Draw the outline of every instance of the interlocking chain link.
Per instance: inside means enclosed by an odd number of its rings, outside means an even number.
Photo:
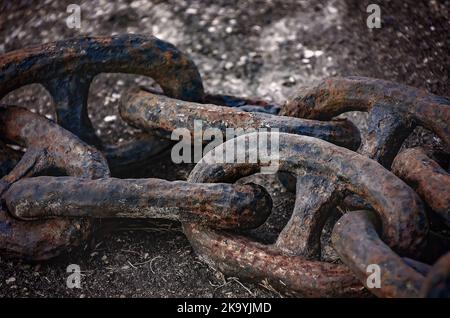
[[[417,125],[430,129],[450,148],[450,101],[414,88],[382,80],[356,77],[327,79],[316,86],[305,89],[282,106],[258,100],[204,92],[201,78],[194,62],[172,45],[151,36],[121,35],[110,37],[87,37],[57,42],[0,55],[0,97],[28,83],[42,83],[55,101],[57,124],[18,106],[4,105],[0,106],[0,250],[2,254],[22,257],[28,260],[41,260],[51,258],[87,240],[91,231],[91,224],[100,218],[163,218],[182,222],[184,232],[195,250],[205,261],[227,274],[258,281],[266,279],[274,286],[288,294],[313,297],[352,296],[368,296],[368,291],[379,297],[448,297],[450,273],[449,240],[438,235],[429,225],[429,218],[437,214],[447,227],[450,222],[450,181],[448,172],[419,148],[399,151],[404,141]],[[226,163],[216,160],[243,140],[245,158],[258,151],[249,139],[276,136],[279,141],[278,172],[293,175],[296,198],[292,215],[274,243],[267,246],[254,240],[242,230],[257,228],[272,214],[272,199],[263,186],[236,181],[260,171],[267,164],[262,161],[254,162]],[[226,141],[205,155],[192,171],[187,181],[168,181],[154,178],[140,179],[112,179],[109,173],[124,175],[171,148],[170,134],[178,128],[187,129],[193,138],[194,120],[201,120],[206,128],[215,128],[224,133],[227,128],[259,129],[272,127],[280,132],[254,132]],[[103,72],[118,72],[151,76],[163,90],[144,89],[127,92],[121,100],[120,113],[125,121],[144,132],[125,146],[104,145],[95,134],[88,116],[87,96],[93,77]],[[346,211],[332,229],[332,244],[339,257],[339,263],[321,261],[321,234],[327,221],[338,207]],[[358,130],[350,121],[333,119],[337,115],[350,110],[369,111],[369,133],[362,141]],[[373,288],[367,284],[367,267],[373,263],[381,269],[381,287]],[[10,143],[26,148],[25,154],[11,148]],[[436,264],[430,266],[418,260]]]
[[[21,178],[33,176],[51,169],[57,169],[69,175],[90,179],[109,177],[109,170],[106,160],[100,152],[93,147],[88,145],[71,133],[42,116],[32,113],[26,109],[14,106],[0,106],[0,135],[4,141],[20,145],[27,148],[26,152],[12,170],[0,180],[0,195],[7,191],[9,187]],[[90,233],[91,223],[90,219],[72,219],[62,218],[51,220],[39,220],[31,222],[23,222],[14,218],[1,207],[0,212],[0,250],[7,255],[19,256],[29,260],[41,260],[51,258],[65,251],[86,241]],[[0,165],[4,167],[4,160]]]

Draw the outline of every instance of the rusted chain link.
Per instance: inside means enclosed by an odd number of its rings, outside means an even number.
[[[376,214],[370,211],[352,211],[340,218],[333,229],[332,240],[334,248],[344,263],[349,266],[353,273],[366,285],[367,279],[367,269],[370,264],[377,264],[380,268],[380,273],[381,281],[380,288],[369,288],[373,293],[379,297],[418,297],[420,293],[420,289],[423,284],[424,278],[421,274],[412,268],[388,246],[380,239],[377,233],[380,229],[381,225]]]
[[[270,213],[272,204],[270,196],[263,188],[255,184],[243,185],[217,184],[193,184],[182,181],[175,181],[171,182],[158,179],[124,179],[108,178],[97,180],[67,177],[35,177],[16,182],[3,196],[8,211],[20,219],[29,220],[57,217],[124,218],[159,218],[203,224],[216,228],[225,229],[245,229],[257,227],[263,223]]]
[[[138,74],[152,77],[162,88],[167,95],[186,100],[203,100],[203,88],[200,76],[195,65],[191,60],[172,45],[151,36],[145,36],[128,34],[109,37],[87,37],[61,41],[11,52],[4,55],[0,58],[0,97],[21,86],[32,83],[43,83],[54,99],[58,123],[65,128],[91,144],[100,145],[88,116],[87,105],[88,91],[92,80],[98,73],[114,72]]]
[[[411,148],[403,151],[396,156],[392,165],[392,171],[412,187],[431,208],[435,212],[440,215],[446,224],[450,227],[450,175],[437,163],[428,157],[422,149],[418,148]]]
[[[267,279],[274,286],[290,294],[306,296],[367,296],[364,284],[378,297],[423,297],[449,296],[449,255],[444,256],[432,267],[417,260],[429,249],[437,248],[439,256],[447,247],[435,243],[437,235],[429,235],[429,225],[421,198],[449,224],[449,174],[417,148],[398,153],[403,142],[417,124],[431,129],[450,147],[450,102],[444,98],[392,82],[366,78],[332,78],[302,92],[283,106],[254,99],[205,93],[199,73],[193,61],[170,44],[153,37],[136,35],[122,35],[110,37],[88,37],[57,42],[5,54],[0,57],[0,97],[23,85],[41,82],[54,99],[58,124],[17,106],[0,106],[0,244],[1,252],[31,260],[48,259],[88,239],[93,221],[100,218],[164,218],[182,222],[184,231],[197,253],[209,263],[227,274],[254,280]],[[236,144],[247,144],[249,139],[276,135],[279,140],[279,164],[277,172],[293,175],[296,186],[295,206],[289,221],[273,244],[267,245],[255,241],[242,230],[255,228],[265,222],[272,209],[272,201],[267,191],[259,185],[234,183],[239,179],[259,172],[266,162],[225,163],[215,160]],[[137,164],[147,164],[172,147],[168,137],[176,128],[187,128],[193,138],[195,120],[201,120],[204,129],[215,128],[225,134],[226,128],[249,130],[278,128],[280,132],[246,134],[225,142],[206,155],[192,171],[187,182],[156,179],[110,179],[110,172],[126,171]],[[119,72],[151,76],[163,90],[146,88],[126,94],[121,101],[120,114],[130,124],[145,132],[131,142],[120,146],[103,145],[96,135],[88,116],[87,96],[92,79],[101,72]],[[332,244],[344,265],[321,261],[321,232],[337,205],[359,211],[346,212],[333,228]],[[349,121],[332,118],[348,110],[369,111],[369,135],[361,143],[358,129]],[[367,284],[366,267],[375,263],[381,267],[381,288],[371,289]],[[245,158],[258,151],[256,143],[245,148]],[[27,148],[25,153],[9,148],[8,143]],[[418,195],[394,173],[416,190]],[[392,164],[393,173],[387,170]]]
[[[147,135],[140,135],[133,141],[118,146],[104,145],[96,135],[88,115],[88,94],[90,85],[94,77],[100,73],[109,73],[113,72],[145,75],[154,79],[168,96],[189,101],[214,101],[227,106],[233,106],[248,110],[260,110],[277,113],[280,107],[259,101],[242,99],[234,96],[205,94],[200,75],[193,61],[171,44],[151,36],[126,34],[108,37],[85,37],[55,42],[11,52],[0,56],[0,98],[21,86],[33,83],[42,83],[54,100],[57,121],[60,125],[78,136],[83,140],[98,147],[103,151],[114,174],[127,175],[127,171],[153,162],[155,157],[171,146],[167,141]]]
[[[329,78],[314,87],[306,88],[285,104],[281,111],[282,115],[314,119],[329,120],[338,115],[348,111],[365,111],[369,112],[368,128],[369,132],[367,138],[363,140],[359,152],[379,162],[388,169],[392,161],[398,152],[403,142],[417,125],[430,129],[438,135],[450,149],[450,101],[442,97],[430,94],[426,91],[392,82],[370,78],[358,77],[336,78]]]
[[[151,162],[153,157],[171,146],[166,142],[154,137],[142,135],[135,141],[119,146],[111,146],[103,145],[96,135],[89,118],[87,101],[90,84],[97,74],[107,72],[129,73],[150,76],[159,84],[167,95],[187,100],[202,100],[204,96],[202,81],[195,64],[184,54],[170,44],[151,36],[127,34],[109,37],[86,37],[56,42],[11,52],[0,57],[0,97],[24,85],[32,83],[42,83],[54,100],[57,121],[60,125],[78,136],[83,140],[100,147],[107,156],[113,171],[121,171],[129,169],[130,165]]]
[[[302,295],[315,296],[330,296],[356,294],[360,292],[345,270],[336,265],[308,261],[307,258],[317,255],[321,230],[330,208],[342,201],[345,192],[350,191],[362,196],[374,207],[381,217],[383,228],[383,238],[396,252],[406,255],[417,255],[423,246],[427,235],[428,225],[421,201],[415,193],[399,179],[376,163],[351,151],[315,138],[279,133],[280,161],[279,171],[287,172],[303,178],[302,184],[310,187],[298,189],[295,208],[290,220],[273,246],[267,246],[254,242],[248,238],[211,230],[195,224],[184,224],[185,233],[196,250],[205,259],[228,274],[255,279],[267,278],[277,286],[293,290]],[[228,182],[232,183],[240,178],[256,173],[261,168],[260,164],[242,163],[226,164],[214,163],[214,154],[224,152],[235,140],[231,140],[219,146],[205,156],[196,166],[189,177],[190,182]],[[246,148],[246,155],[258,149]],[[252,133],[236,138],[251,138]]]
[[[16,166],[0,180],[1,191],[0,195],[19,179],[35,175],[51,169],[57,169],[71,175],[92,179],[100,178],[109,176],[109,170],[106,161],[101,153],[94,148],[86,144],[69,132],[43,117],[19,107],[11,106],[6,107],[2,106],[0,110],[0,135],[5,141],[26,147],[27,150]],[[61,218],[53,220],[28,222],[20,221],[10,216],[8,212],[0,207],[0,249],[3,254],[22,257],[28,260],[42,260],[51,258],[65,251],[86,241],[91,230],[91,222],[87,219],[70,220],[66,218]]]
[[[182,101],[140,90],[136,92],[129,93],[123,97],[120,106],[120,113],[123,119],[132,125],[150,133],[159,134],[163,137],[170,138],[170,133],[177,128],[187,128],[194,136],[194,120],[201,120],[204,129],[211,128],[220,129],[225,136],[225,128],[234,128],[257,129],[261,128],[276,129],[283,132],[313,136],[353,149],[359,146],[360,141],[358,129],[349,121],[341,120],[326,122],[293,118],[268,114],[244,112],[231,108],[208,104],[204,104]]]

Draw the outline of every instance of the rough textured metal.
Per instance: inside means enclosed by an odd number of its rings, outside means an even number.
[[[97,178],[109,176],[109,169],[103,155],[93,147],[89,146],[73,135],[55,123],[48,120],[44,117],[33,113],[24,108],[13,106],[0,106],[0,137],[6,142],[17,144],[28,149],[20,161],[9,174],[1,179],[0,184],[0,194],[12,183],[24,177],[34,175],[50,169],[59,169],[70,175],[91,178]]]
[[[109,171],[106,160],[101,153],[94,148],[89,146],[73,135],[56,124],[39,115],[30,112],[23,108],[12,106],[1,106],[0,111],[0,137],[5,141],[26,147],[27,151],[12,171],[0,180],[1,194],[9,188],[11,184],[22,178],[45,172],[55,168],[68,174],[85,178],[100,178],[109,176]],[[3,255],[19,256],[28,260],[43,260],[53,257],[86,240],[89,233],[90,222],[82,219],[77,220],[59,219],[44,221],[24,222],[11,217],[5,210],[0,209],[0,249]]]
[[[372,272],[367,272],[368,266],[372,264],[378,265],[380,269],[380,288],[373,287],[367,289],[378,297],[386,297],[390,298],[395,297],[419,297],[420,290],[425,277],[411,267],[379,238],[378,234],[381,225],[377,216],[374,212],[368,211],[353,211],[346,214],[338,220],[334,227],[332,235],[333,247],[339,255],[341,260],[349,267],[366,287],[369,276]]]
[[[446,144],[450,149],[450,101],[442,97],[430,94],[426,91],[392,82],[378,79],[359,77],[352,77],[342,78],[336,77],[327,79],[314,87],[306,88],[298,93],[296,97],[287,102],[283,107],[280,113],[282,115],[314,119],[327,120],[347,111],[369,111],[369,133],[367,139],[363,140],[359,152],[378,161],[384,166],[388,168],[404,141],[417,124],[435,132]]]
[[[378,213],[383,225],[382,239],[399,254],[413,256],[418,254],[424,246],[428,230],[428,224],[421,200],[410,188],[394,175],[372,160],[348,150],[318,139],[304,136],[279,133],[279,171],[290,173],[298,177],[302,187],[297,187],[297,197],[293,214],[274,245],[267,246],[254,242],[248,238],[212,230],[192,223],[184,224],[185,233],[196,250],[201,256],[225,273],[245,278],[258,279],[267,278],[276,285],[306,296],[339,296],[362,293],[348,271],[339,265],[327,264],[306,259],[317,255],[320,245],[320,234],[331,207],[340,203],[346,193],[355,193],[365,198]],[[262,163],[232,163],[226,164],[214,162],[215,154],[226,152],[227,147],[231,147],[235,140],[230,140],[208,153],[196,166],[189,176],[190,182],[227,182],[232,183],[238,179],[259,172]],[[268,133],[242,135],[236,139],[254,138],[263,136],[268,138]],[[253,147],[246,147],[246,154],[259,151]]]
[[[129,73],[150,76],[157,82],[168,96],[185,100],[203,100],[203,88],[201,78],[195,65],[187,56],[170,44],[151,36],[127,34],[108,37],[84,37],[50,43],[7,53],[0,57],[0,97],[13,90],[30,83],[42,83],[49,91],[55,102],[58,123],[81,138],[91,143],[97,141],[87,114],[87,100],[89,87],[92,80],[97,74],[106,72]]]
[[[186,128],[194,135],[194,120],[202,120],[203,129],[212,128],[220,129],[225,137],[227,128],[244,129],[275,128],[282,132],[299,134],[317,137],[351,149],[358,148],[360,141],[359,131],[351,122],[344,120],[325,122],[321,121],[300,119],[261,113],[242,112],[236,109],[209,104],[204,104],[182,101],[140,90],[130,92],[122,97],[120,108],[120,113],[123,119],[132,125],[148,132],[157,133],[164,137],[169,138],[172,131],[178,128]]]
[[[414,189],[419,195],[431,208],[435,212],[440,215],[446,224],[450,227],[450,174],[445,171],[440,165],[428,157],[421,148],[411,148],[403,151],[397,155],[392,164],[392,171]]]
[[[203,260],[226,274],[244,279],[256,281],[268,280],[271,285],[280,291],[293,296],[310,297],[365,297],[367,293],[348,268],[341,265],[309,260],[299,256],[290,256],[271,246],[264,245],[244,237],[221,231],[217,231],[191,223],[184,225],[184,232],[188,237],[193,247]]]
[[[152,77],[161,87],[166,95],[176,98],[193,101],[202,101],[204,96],[202,81],[194,62],[172,45],[151,36],[126,34],[107,37],[84,37],[55,42],[11,52],[0,56],[0,98],[15,89],[31,83],[42,83],[53,97],[58,123],[85,141],[101,148],[101,142],[96,135],[88,116],[88,107],[87,103],[89,87],[96,74],[108,72],[140,74]],[[106,147],[105,152],[112,163],[113,171],[130,169],[130,157],[125,153],[130,152],[137,155],[131,163],[151,162],[160,149],[168,146],[166,142],[162,142],[152,137],[147,137],[122,147]]]
[[[421,290],[421,294],[423,297],[436,298],[450,298],[450,252],[440,258],[433,266],[430,270],[425,280]]]
[[[29,220],[57,217],[127,218],[160,218],[188,222],[194,222],[221,229],[245,229],[258,227],[266,220],[271,211],[272,203],[270,196],[262,187],[254,184],[242,185],[220,184],[194,184],[183,181],[169,181],[158,179],[124,179],[108,178],[96,180],[68,177],[36,177],[18,181],[3,195],[3,199],[9,212],[22,219]]]

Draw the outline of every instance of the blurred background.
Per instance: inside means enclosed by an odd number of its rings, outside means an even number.
[[[295,94],[297,88],[334,75],[354,75],[376,77],[424,88],[436,94],[449,97],[450,93],[450,0],[399,1],[317,0],[312,1],[272,0],[233,1],[227,0],[208,0],[196,1],[178,0],[60,1],[0,0],[0,54],[32,45],[84,35],[109,35],[125,33],[151,34],[171,43],[190,55],[197,65],[203,78],[205,89],[210,92],[262,98],[282,103],[286,98]],[[148,231],[128,232],[115,235],[112,239],[98,242],[94,249],[87,249],[49,263],[36,265],[7,261],[0,262],[0,296],[87,296],[195,296],[200,297],[223,296],[280,296],[270,286],[262,284],[245,284],[233,278],[227,278],[199,261],[176,225],[148,226]],[[152,80],[141,76],[117,74],[100,74],[91,87],[89,100],[91,120],[104,140],[118,143],[135,134],[119,118],[117,108],[121,93],[134,85],[153,85]],[[40,85],[29,85],[9,94],[2,102],[24,105],[54,119],[50,96]],[[81,263],[87,283],[83,290],[70,290],[65,287],[65,267],[72,262]],[[369,29],[366,24],[367,15],[366,9],[369,3],[377,3],[381,9],[381,29]],[[67,6],[73,3],[81,6],[81,29],[72,29],[66,26]],[[409,142],[413,144],[425,142],[439,147],[440,141],[427,131],[418,130]],[[355,122],[364,129],[364,115],[354,114]]]

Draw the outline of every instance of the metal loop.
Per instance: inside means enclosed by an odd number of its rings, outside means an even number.
[[[450,117],[450,101],[444,98],[413,87],[378,79],[359,77],[349,77],[343,78],[337,77],[328,79],[313,87],[304,89],[294,98],[286,103],[281,110],[282,115],[304,118],[327,120],[347,111],[369,111],[369,133],[367,138],[363,140],[359,152],[379,162],[388,169],[393,159],[398,152],[402,144],[416,126],[419,125],[429,129],[436,133],[450,149],[450,133],[449,129]]]
[[[340,258],[372,293],[379,297],[397,297],[401,298],[410,297],[419,297],[420,289],[424,280],[423,276],[412,268],[399,256],[390,249],[379,237],[377,233],[380,227],[380,223],[375,213],[368,211],[353,211],[346,214],[338,220],[334,227],[332,235],[332,240],[333,246]],[[371,264],[379,266],[380,282],[379,286],[367,286],[368,276],[367,270]]]
[[[186,222],[193,222],[206,225],[220,229],[246,229],[258,227],[265,221],[271,212],[272,202],[268,193],[261,187],[255,184],[241,185],[219,184],[194,184],[183,181],[169,181],[158,179],[125,179],[107,178],[96,180],[68,177],[36,177],[16,182],[3,196],[8,211],[16,217],[26,220],[60,217],[125,218],[160,218]]]
[[[410,148],[399,153],[394,160],[392,166],[392,172],[402,179],[414,189],[433,211],[437,213],[448,226],[450,226],[450,175],[437,163],[428,157],[421,148]]]
[[[312,136],[326,140],[351,149],[355,149],[359,146],[360,140],[359,130],[350,122],[345,120],[338,120],[327,122],[294,118],[262,113],[243,112],[236,109],[210,104],[203,104],[178,100],[161,95],[153,94],[147,91],[140,90],[130,92],[123,96],[120,105],[120,113],[123,119],[131,125],[153,134],[158,134],[162,137],[169,138],[172,131],[178,128],[186,128],[194,135],[194,121],[200,120],[204,129],[211,128],[220,129],[225,136],[226,128],[245,129],[257,129],[261,128],[276,129],[282,132]]]
[[[308,185],[305,189],[298,189],[294,212],[275,245],[266,246],[253,242],[249,239],[211,230],[194,224],[184,224],[184,229],[191,243],[201,256],[226,273],[254,279],[268,278],[278,286],[285,284],[287,288],[308,296],[343,295],[350,293],[358,293],[355,283],[347,270],[339,266],[306,260],[303,256],[310,257],[318,244],[319,236],[330,207],[338,204],[346,192],[355,193],[363,197],[373,206],[380,216],[383,224],[383,240],[398,253],[406,255],[416,255],[424,245],[428,230],[428,224],[422,204],[417,195],[399,179],[375,162],[344,148],[338,147],[324,141],[310,137],[279,133],[279,171],[291,173],[303,180],[302,184]],[[226,153],[228,147],[251,138],[270,138],[271,133],[246,134],[223,144],[207,154],[196,166],[189,176],[190,182],[231,182],[259,171],[262,163],[227,163],[213,162],[216,154]],[[245,149],[246,155],[259,150],[250,146]],[[277,269],[282,261],[283,266]]]
[[[11,52],[0,56],[0,97],[24,85],[35,83],[42,83],[47,89],[53,98],[55,105],[57,121],[60,125],[90,144],[101,146],[101,142],[96,135],[88,116],[87,102],[90,83],[97,74],[114,72],[138,74],[152,77],[161,87],[166,95],[176,98],[194,101],[202,101],[204,97],[202,81],[194,62],[172,45],[151,36],[127,34],[108,37],[85,37],[55,42]],[[125,145],[126,150],[138,154],[137,159],[148,160],[159,153],[167,144],[152,137],[145,137],[132,144]],[[126,152],[119,147],[107,147],[106,154],[111,158],[113,170],[127,169],[130,164],[130,159]]]
[[[0,196],[13,184],[20,179],[42,173],[49,169],[56,168],[62,170],[67,174],[91,179],[109,176],[109,170],[105,159],[102,154],[93,147],[89,146],[73,135],[56,124],[39,115],[30,112],[26,109],[14,106],[1,106],[0,111],[0,137],[10,143],[18,144],[27,148],[26,153],[10,173],[3,177],[0,182]],[[43,260],[53,257],[70,248],[79,244],[87,239],[91,225],[89,221],[81,219],[77,220],[60,219],[44,221],[25,222],[14,219],[4,210],[0,208],[0,250],[4,251],[6,255],[20,256],[28,260]]]

